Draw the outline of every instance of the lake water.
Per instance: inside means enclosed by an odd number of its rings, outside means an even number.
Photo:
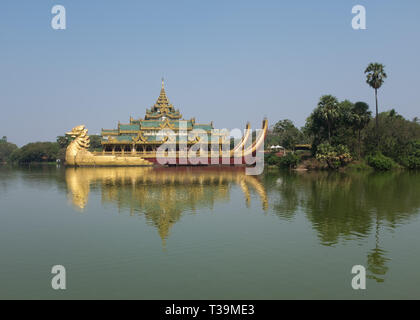
[[[0,168],[0,298],[104,299],[244,299],[347,298],[354,299],[377,298],[420,298],[420,174],[411,172],[377,173],[294,173],[270,171],[258,177],[246,176],[242,169],[216,168],[60,168],[46,166],[27,168]],[[51,288],[52,265],[64,265],[67,276],[67,291],[56,291]],[[351,286],[353,265],[364,265],[367,271],[367,289],[355,291]]]

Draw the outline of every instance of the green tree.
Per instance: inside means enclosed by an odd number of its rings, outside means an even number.
[[[42,162],[49,162],[56,161],[57,157],[60,147],[57,142],[36,142],[34,143],[30,143],[26,145],[19,149],[17,149],[11,154],[10,159],[15,162],[21,163]]]
[[[280,160],[278,165],[283,168],[287,168],[292,169],[297,167],[300,161],[300,160],[299,156],[293,153],[288,153],[288,154],[278,159],[280,159]]]
[[[318,102],[319,113],[321,120],[323,120],[326,125],[328,129],[328,140],[331,144],[331,139],[333,127],[335,122],[339,119],[340,115],[339,108],[339,104],[337,99],[333,96],[329,95],[324,95],[326,96],[321,97],[319,104]]]
[[[358,153],[359,159],[361,156],[361,146],[362,148],[361,134],[362,130],[366,128],[366,127],[369,123],[371,119],[371,113],[369,110],[369,105],[363,102],[358,102],[356,103],[355,103],[352,109],[352,117],[351,122],[354,129],[357,133],[358,147]]]
[[[379,130],[376,129],[376,125],[370,123],[365,130],[365,136],[363,142],[365,154],[375,154],[379,152],[403,165],[406,165],[404,159],[409,156],[413,141],[420,140],[420,125],[414,122],[407,120],[396,112],[392,110],[388,112],[383,112],[378,115],[379,125]]]
[[[297,144],[303,139],[302,134],[300,130],[295,126],[291,120],[285,119],[286,120],[281,120],[277,122],[274,126],[272,130],[273,135],[278,136],[278,142],[285,148],[290,150],[294,150],[296,144]]]
[[[413,169],[420,169],[420,140],[416,140],[418,141],[413,141],[409,144],[406,156],[400,158],[400,163],[406,167],[406,168]]]
[[[383,85],[384,81],[387,77],[387,75],[384,70],[385,66],[379,63],[370,63],[366,69],[365,71],[367,84],[372,87],[375,91],[376,114],[376,127],[378,130],[379,123],[378,114],[379,116],[378,109],[378,97],[377,92],[379,88]]]
[[[7,142],[7,139],[1,139],[0,142],[0,163],[8,162],[12,153],[19,148],[14,144]]]
[[[57,139],[56,140],[58,144],[60,147],[61,148],[67,148],[67,147],[70,143],[71,142],[70,137],[66,136],[57,136]]]
[[[326,139],[331,144],[332,137],[335,130],[338,124],[341,115],[340,110],[340,105],[338,101],[334,96],[330,95],[325,95],[321,97],[317,107],[312,113],[307,120],[306,127],[305,131],[309,134],[313,134],[314,138],[314,143],[315,147],[321,143]]]
[[[99,135],[90,135],[90,150],[94,151],[95,150],[102,149],[102,143],[101,145],[102,137]]]
[[[327,143],[325,143],[318,146],[316,157],[319,161],[326,163],[330,169],[336,169],[340,167],[340,166],[344,166],[350,162],[351,162],[352,158],[349,151],[347,147],[343,145],[339,145],[335,147]]]

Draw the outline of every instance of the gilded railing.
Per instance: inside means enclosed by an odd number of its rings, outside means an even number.
[[[91,153],[96,156],[109,156],[140,157],[156,157],[157,153],[156,151],[123,151],[125,152],[119,151],[112,152],[110,151],[106,151],[100,152],[102,151],[98,151],[94,152]],[[177,151],[178,152],[167,152],[163,155],[167,156],[176,155],[176,157],[188,157],[188,153],[186,152],[181,152]],[[216,157],[223,156],[223,152],[220,153],[216,151],[210,152],[204,153],[203,152],[203,156],[214,157]],[[225,157],[229,157],[229,151],[225,151],[224,154]],[[197,151],[196,155],[199,157],[201,153]]]

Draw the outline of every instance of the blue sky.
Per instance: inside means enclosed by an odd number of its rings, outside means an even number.
[[[389,78],[379,93],[381,110],[394,108],[406,117],[420,116],[420,104],[417,96],[420,48],[420,2],[416,0],[397,1],[393,0],[325,0],[197,1],[172,0],[168,1],[22,0],[18,1],[2,0],[0,4],[0,135],[20,145],[33,141],[51,141],[76,125],[85,124],[91,134],[99,133],[101,128],[115,128],[118,122],[127,122],[130,116],[143,118],[145,109],[153,105],[159,94],[161,77],[165,77],[168,98],[188,118],[195,117],[200,124],[213,121],[216,128],[243,128],[248,120],[255,127],[259,127],[263,118],[267,116],[271,124],[288,117],[301,127],[323,94],[333,94],[341,100],[366,101],[374,108],[374,92],[366,85],[363,72],[368,63],[377,61],[385,64]],[[354,31],[351,27],[352,7],[357,4],[365,5],[367,12],[367,30]],[[51,29],[51,8],[58,3],[67,9],[67,30]]]

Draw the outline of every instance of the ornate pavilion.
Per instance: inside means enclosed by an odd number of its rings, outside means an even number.
[[[193,130],[198,129],[208,135],[208,150],[210,150],[210,133],[213,140],[217,139],[216,145],[217,151],[229,149],[230,142],[225,133],[214,131],[213,123],[203,124],[196,123],[195,118],[188,120],[184,120],[181,113],[171,104],[166,95],[163,78],[162,81],[162,86],[159,97],[156,102],[150,109],[146,109],[146,114],[144,118],[136,119],[130,117],[130,122],[126,124],[118,123],[118,129],[102,129],[101,133],[102,137],[103,153],[106,154],[138,155],[144,158],[151,158],[155,157],[157,148],[165,142],[173,142],[173,150],[179,151],[185,149],[180,147],[180,142],[184,146],[188,148],[199,141],[199,137],[190,140],[189,133]],[[171,138],[171,134],[176,136]]]

